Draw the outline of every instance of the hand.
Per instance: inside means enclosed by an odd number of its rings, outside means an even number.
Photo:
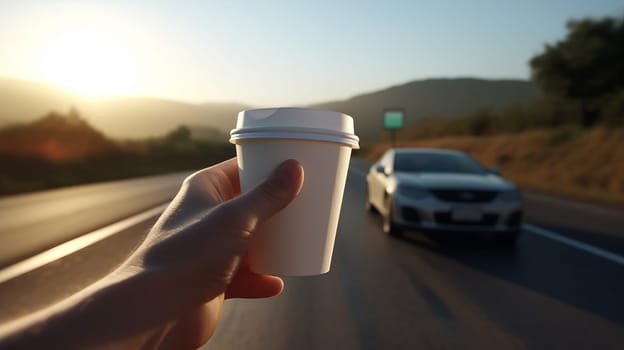
[[[279,294],[283,288],[283,282],[279,277],[257,274],[250,271],[245,256],[249,242],[256,227],[288,204],[296,195],[302,186],[303,174],[301,166],[295,161],[288,161],[279,166],[269,179],[247,194],[240,196],[238,172],[235,158],[194,174],[186,179],[179,193],[151,231],[145,243],[125,266],[131,271],[156,271],[171,276],[171,283],[177,286],[175,293],[186,300],[191,306],[178,321],[173,329],[169,323],[168,337],[175,340],[176,346],[184,342],[192,347],[200,346],[205,343],[215,330],[224,299],[233,297],[252,298],[269,297]]]
[[[267,180],[246,194],[241,195],[236,160],[230,160],[200,171],[186,178],[179,192],[151,230],[143,243],[132,256],[113,273],[94,285],[65,301],[29,317],[13,322],[0,331],[0,344],[9,348],[44,348],[52,344],[59,348],[195,349],[203,345],[216,329],[224,299],[236,297],[249,298],[269,297],[279,294],[283,288],[283,280],[274,276],[256,274],[250,271],[245,259],[247,248],[256,227],[290,203],[299,192],[303,183],[303,168],[294,160],[283,162]]]

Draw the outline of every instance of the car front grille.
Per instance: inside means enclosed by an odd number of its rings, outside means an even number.
[[[491,226],[495,225],[498,221],[499,216],[498,214],[488,213],[483,214],[482,220],[476,221],[457,221],[452,218],[451,212],[446,211],[444,212],[436,212],[434,215],[435,221],[440,224],[455,224],[464,225],[487,226]]]
[[[497,193],[496,191],[468,190],[430,190],[439,200],[447,202],[470,202],[474,203],[481,202],[487,202],[491,201],[496,197]]]

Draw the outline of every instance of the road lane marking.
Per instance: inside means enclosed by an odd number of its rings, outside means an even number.
[[[624,265],[624,257],[615,253],[594,246],[562,235],[546,229],[527,223],[523,225],[523,229],[528,232],[542,236],[558,242],[572,247],[621,265]],[[368,173],[350,166],[350,171],[357,175],[365,177]]]
[[[574,239],[566,237],[552,231],[527,223],[523,225],[523,229],[531,233],[539,235],[548,238],[591,254],[608,260],[621,265],[624,265],[624,256],[608,251]]]
[[[96,230],[61,244],[45,251],[0,270],[0,284],[46,265],[52,262],[74,253],[107,238],[160,214],[164,211],[168,204],[163,204]]]

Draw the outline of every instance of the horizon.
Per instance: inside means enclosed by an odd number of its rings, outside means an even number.
[[[543,50],[544,46],[563,39],[566,33],[565,22],[575,19],[623,16],[624,6],[616,0],[532,2],[505,4],[484,0],[467,4],[444,1],[433,3],[395,1],[381,4],[370,1],[351,3],[318,2],[303,4],[277,0],[263,5],[234,0],[225,4],[193,1],[182,4],[139,1],[128,4],[122,1],[93,1],[86,4],[77,1],[13,2],[0,0],[0,55],[5,62],[0,67],[0,76],[54,85],[86,98],[105,98],[119,96],[163,99],[193,104],[214,103],[234,103],[260,107],[280,105],[306,105],[345,100],[359,94],[386,89],[413,81],[439,78],[470,77],[489,80],[530,80],[529,59]],[[21,44],[16,46],[12,33],[20,32]]]
[[[95,102],[117,99],[139,99],[165,101],[175,103],[179,103],[197,106],[206,104],[219,105],[237,105],[246,106],[252,108],[259,108],[258,106],[244,101],[230,101],[208,100],[196,102],[166,97],[156,96],[127,94],[121,95],[93,96],[85,96],[75,92],[56,84],[47,82],[0,76],[0,81],[11,81],[28,84],[32,84],[55,90],[58,92],[69,95],[80,100],[97,103]],[[294,104],[289,106],[294,107],[311,106],[322,104],[348,101],[359,96],[376,93],[387,90],[404,86],[413,83],[430,81],[457,80],[473,80],[493,82],[513,81],[518,82],[534,82],[530,79],[512,78],[485,78],[473,76],[458,76],[456,77],[433,77],[411,80],[397,83],[376,89],[357,92],[344,98],[330,98],[326,100],[313,102],[304,104]],[[277,106],[269,106],[269,108]]]

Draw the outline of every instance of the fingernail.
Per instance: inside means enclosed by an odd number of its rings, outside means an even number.
[[[297,193],[300,189],[299,182],[300,184],[300,179],[299,179],[302,175],[302,168],[299,162],[293,159],[289,159],[279,165],[275,172],[276,177],[275,180],[277,185],[283,188],[287,188],[291,191]],[[297,186],[297,188],[293,187]]]

